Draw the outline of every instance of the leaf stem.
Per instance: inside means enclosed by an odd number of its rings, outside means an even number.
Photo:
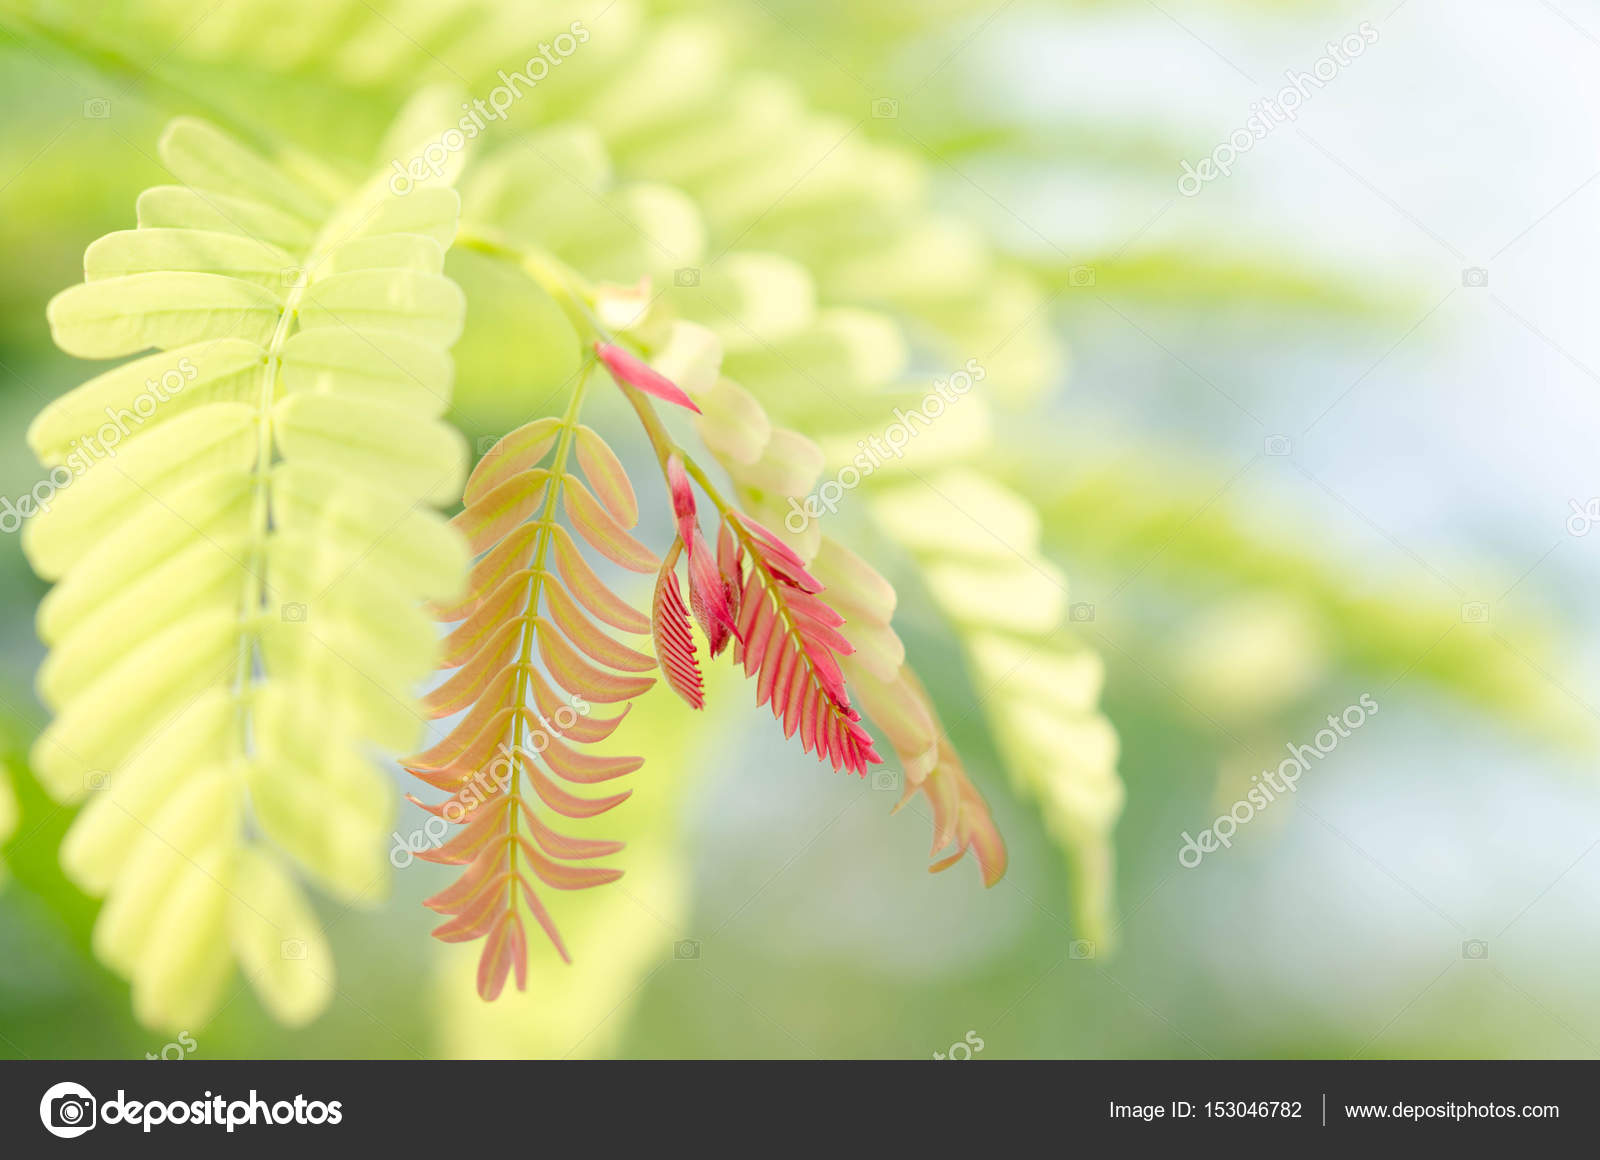
[[[605,341],[613,340],[590,308],[588,287],[581,275],[552,255],[534,248],[518,246],[499,232],[481,227],[462,226],[458,228],[454,243],[456,247],[511,262],[555,300],[579,334],[581,345],[588,346],[583,340],[586,331]]]
[[[562,419],[562,428],[552,468],[551,480],[539,521],[540,527],[529,582],[513,701],[512,744],[509,756],[510,770],[508,839],[508,866],[512,876],[509,890],[513,913],[520,907],[519,893],[515,888],[521,771],[518,758],[524,739],[524,716],[536,634],[538,605],[546,572],[545,564],[555,525],[555,511],[560,495],[588,382],[596,361],[591,357],[586,360]]]
[[[601,342],[617,343],[618,339],[596,317],[589,304],[592,293],[582,276],[551,255],[535,248],[519,246],[497,231],[475,227],[461,227],[455,238],[456,246],[515,264],[558,302],[581,335],[585,331]],[[639,418],[663,471],[671,455],[678,454],[688,472],[723,516],[737,509],[719,491],[701,467],[684,448],[673,440],[648,397],[630,385],[618,381],[617,385]]]

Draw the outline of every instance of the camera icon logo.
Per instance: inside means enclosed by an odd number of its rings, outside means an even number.
[[[1096,285],[1096,271],[1093,266],[1079,265],[1071,268],[1068,273],[1068,281],[1069,287],[1076,288],[1092,287]]]
[[[84,101],[83,108],[83,117],[87,119],[108,119],[111,115],[111,101],[106,98],[91,98]]]
[[[873,101],[871,108],[872,116],[877,119],[892,119],[897,118],[898,114],[899,103],[897,99],[889,98],[878,98]]]
[[[1489,945],[1486,940],[1476,939],[1463,940],[1461,952],[1463,959],[1472,960],[1483,960],[1489,958]]]
[[[680,287],[696,287],[700,285],[700,269],[693,267],[676,268],[673,275],[674,285]]]
[[[675,960],[698,960],[701,956],[701,944],[699,940],[693,939],[683,939],[675,941],[673,954]]]
[[[307,272],[304,267],[297,266],[283,267],[280,272],[281,284],[287,288],[304,288],[308,283]]]
[[[94,1096],[84,1086],[71,1082],[63,1082],[50,1086],[40,1102],[40,1118],[45,1129],[58,1138],[75,1138],[94,1128],[97,1122],[97,1103]]]
[[[1096,607],[1093,603],[1080,601],[1069,605],[1069,621],[1078,623],[1091,622],[1095,620],[1096,612]]]
[[[1479,267],[1465,268],[1462,273],[1462,286],[1469,288],[1486,288],[1489,283],[1489,277],[1487,269]]]
[[[1069,948],[1069,958],[1075,960],[1087,960],[1096,958],[1096,945],[1093,940],[1083,939],[1078,939],[1070,941]]]
[[[481,436],[477,442],[477,450],[480,458],[487,455],[493,451],[499,442],[498,438],[494,436]]]
[[[1465,623],[1487,623],[1490,619],[1490,606],[1487,602],[1475,601],[1462,604],[1461,609],[1461,620]]]
[[[281,956],[286,960],[305,960],[307,956],[307,943],[300,939],[288,939],[281,942]]]
[[[873,773],[871,779],[871,786],[873,790],[882,791],[893,791],[898,788],[899,780],[897,774],[891,770],[880,770]]]
[[[282,604],[281,615],[283,622],[299,623],[307,620],[308,610],[306,604],[295,602]]]
[[[1288,436],[1280,434],[1267,436],[1264,442],[1264,453],[1269,456],[1286,456],[1292,453],[1292,442]]]

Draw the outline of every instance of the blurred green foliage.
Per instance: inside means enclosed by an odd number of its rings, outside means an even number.
[[[1507,728],[1518,751],[1557,762],[1593,743],[1592,713],[1574,701],[1561,637],[1539,618],[1484,633],[1460,622],[1455,598],[1410,581],[1378,582],[1225,493],[1234,465],[1173,454],[1163,433],[1145,433],[1122,455],[1096,457],[1071,435],[1075,417],[1043,391],[1011,408],[1006,448],[984,465],[1041,511],[1042,557],[1066,569],[1075,590],[1117,592],[1117,614],[1067,629],[1102,655],[1108,675],[1103,708],[1119,732],[1127,805],[1115,842],[1121,908],[1107,920],[1119,957],[1077,956],[1072,889],[1038,813],[1006,790],[1001,751],[937,603],[911,568],[900,571],[903,634],[1012,847],[1010,876],[987,896],[963,869],[930,880],[920,871],[925,819],[888,817],[884,794],[830,777],[772,745],[732,685],[690,739],[652,705],[630,727],[655,734],[630,838],[638,857],[614,897],[560,919],[582,940],[575,968],[539,963],[529,998],[481,1009],[462,978],[471,955],[429,943],[420,873],[377,913],[324,912],[343,972],[333,1010],[308,1030],[275,1026],[245,989],[197,1037],[203,1057],[482,1055],[926,1056],[978,1028],[991,1056],[1569,1053],[1573,1041],[1484,993],[1455,994],[1450,1010],[1477,1012],[1458,1032],[1399,1030],[1374,1050],[1370,1038],[1400,1003],[1362,993],[1344,1002],[1240,975],[1327,977],[1362,969],[1359,952],[1333,965],[1300,960],[1290,929],[1275,960],[1254,941],[1235,958],[1216,952],[1250,898],[1246,875],[1272,869],[1271,854],[1240,851],[1223,903],[1174,878],[1175,835],[1214,813],[1231,763],[1277,749],[1369,681],[1402,700],[1421,684],[1434,733],[1465,717]],[[214,38],[151,47],[116,16],[36,8],[105,50],[87,62],[0,18],[0,100],[11,111],[0,162],[0,242],[11,259],[0,287],[0,432],[8,449],[0,485],[14,496],[35,478],[21,439],[32,413],[75,379],[48,342],[43,302],[80,276],[79,255],[90,238],[131,224],[133,194],[161,176],[148,144],[184,99],[141,78],[148,60],[242,124],[261,123],[325,157],[368,157],[399,92],[424,78],[363,86],[324,73],[287,42],[229,59]],[[0,1055],[138,1057],[163,1045],[131,1020],[125,987],[95,963],[88,944],[97,906],[62,877],[55,854],[71,814],[42,793],[22,757],[43,716],[22,694],[40,657],[29,626],[41,591],[9,536],[0,546],[7,689],[0,824],[8,882],[0,901]],[[1057,297],[1079,264],[1092,266],[1106,295],[1184,314],[1200,327],[1229,312],[1267,310],[1332,327],[1390,329],[1420,298],[1403,274],[1361,281],[1271,249],[1239,254],[1196,236],[1072,260],[1037,244],[996,248],[995,263],[1034,280],[1056,340],[1083,324]],[[852,119],[983,32],[991,6],[970,0],[860,4],[685,2],[640,7],[719,21],[731,57],[784,75],[818,105]],[[1022,174],[1068,162],[1107,178],[1162,171],[1182,152],[1160,127],[1139,135],[1103,130],[1089,108],[1046,123],[969,99],[984,78],[948,76],[908,120],[918,171],[943,204],[974,204],[960,169],[1000,161]],[[533,361],[550,304],[470,255],[453,254],[451,270],[485,304],[456,353],[469,394],[458,416],[470,437],[497,431],[538,404],[568,369]],[[975,311],[960,295],[927,302],[908,290],[896,300],[922,339]],[[712,217],[713,249],[743,237],[783,249],[782,222]],[[1117,9],[1110,1],[1011,13],[1068,27],[1080,9]],[[827,284],[850,285],[845,255],[813,255]],[[82,101],[108,94],[116,115],[86,121]],[[1018,359],[1056,386],[1050,350]],[[143,6],[145,15],[194,19],[187,4]],[[1289,5],[1224,5],[1241,22]],[[1171,397],[1196,388],[1174,372]],[[1063,469],[1063,447],[1086,457]],[[287,5],[303,19],[321,5]],[[1556,977],[1546,999],[1574,985]],[[990,235],[1012,228],[995,212]]]

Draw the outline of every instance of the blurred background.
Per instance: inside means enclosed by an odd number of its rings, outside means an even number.
[[[333,1007],[306,1029],[277,1027],[245,987],[174,1056],[932,1057],[997,1057],[1590,1056],[1600,1053],[1600,999],[1588,981],[1600,942],[1600,788],[1595,778],[1600,628],[1589,594],[1600,524],[1600,349],[1594,271],[1600,262],[1600,1],[1380,0],[1370,3],[705,0],[577,3],[560,12],[630,50],[607,63],[643,87],[630,98],[700,110],[679,139],[650,134],[615,89],[542,87],[526,117],[601,123],[618,177],[676,181],[701,202],[713,251],[760,242],[812,266],[825,293],[899,312],[933,369],[1026,345],[1037,383],[996,402],[982,468],[1037,509],[1039,555],[1066,576],[1073,640],[1100,657],[1123,803],[1095,813],[1108,864],[1086,870],[1083,834],[1047,820],[1006,766],[1008,737],[911,561],[892,574],[902,594],[898,624],[1011,848],[1008,877],[986,892],[970,866],[925,874],[926,819],[889,813],[895,794],[830,773],[784,743],[727,679],[703,720],[652,699],[630,725],[649,748],[617,901],[573,900],[559,915],[578,962],[563,968],[539,945],[529,992],[484,1008],[470,987],[474,949],[435,944],[420,900],[449,876],[418,864],[379,911],[323,910],[341,974]],[[360,54],[346,4],[262,6],[32,4],[0,3],[0,83],[9,129],[0,142],[0,495],[21,495],[39,476],[22,436],[35,412],[87,373],[50,344],[44,303],[82,276],[82,248],[105,231],[132,227],[134,197],[163,176],[152,146],[166,118],[185,111],[274,127],[312,154],[366,159],[406,92],[450,64],[429,38],[463,39],[458,4],[386,6],[381,20],[416,50],[403,76]],[[89,940],[98,904],[65,881],[56,850],[71,817],[31,780],[25,752],[45,719],[31,686],[42,652],[31,623],[43,589],[10,534],[0,538],[0,836],[0,1057],[143,1057],[174,1038],[135,1023],[124,983],[95,962]],[[681,154],[737,135],[758,99],[802,106],[888,157],[930,206],[984,239],[983,292],[946,317],[851,270],[851,217],[812,227],[759,207],[743,214]],[[499,432],[539,401],[513,342],[474,322],[459,352],[458,421],[472,439]],[[1178,851],[1364,694],[1379,707],[1277,800],[1191,869]],[[1287,121],[1255,135],[1261,102],[1357,41]],[[937,342],[1015,291],[1023,303],[982,346]],[[1185,166],[1232,153],[1229,173],[1179,189]],[[909,246],[896,269],[913,289],[939,252]],[[1087,914],[1084,879],[1098,873],[1105,905]],[[811,168],[766,200],[802,199]],[[1250,147],[1218,151],[1240,129]]]

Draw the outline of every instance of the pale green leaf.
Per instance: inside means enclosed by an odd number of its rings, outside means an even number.
[[[1017,632],[1046,633],[1062,620],[1067,596],[1064,579],[1056,568],[1044,561],[1014,560],[980,564],[943,560],[928,564],[925,573],[931,593],[947,615],[964,624],[991,626]]]
[[[253,846],[242,848],[236,856],[227,916],[228,933],[241,967],[274,1017],[288,1026],[301,1026],[319,1015],[333,995],[335,972],[333,956],[318,918],[294,880],[282,870],[274,858]]]
[[[408,270],[353,270],[314,282],[306,288],[299,310],[299,323],[304,330],[335,326],[364,331],[402,331],[447,348],[460,336],[466,307],[463,296],[456,284],[445,277]]]
[[[421,234],[405,233],[389,233],[360,237],[339,246],[327,254],[311,274],[312,278],[322,278],[349,271],[375,269],[410,269],[437,275],[442,273],[444,264],[444,249],[435,239]]]
[[[805,494],[813,487],[821,473],[825,462],[821,449],[809,439],[795,431],[785,428],[774,428],[760,455],[752,464],[734,466],[732,473],[737,482],[744,486],[785,496]]]
[[[214,274],[257,283],[276,291],[293,283],[296,264],[293,254],[274,245],[237,234],[196,229],[144,228],[109,233],[90,245],[84,256],[85,278],[91,282],[130,275],[174,271]]]
[[[233,851],[245,789],[240,770],[229,766],[213,766],[189,771],[183,785],[143,822],[122,870],[110,890],[94,929],[95,952],[113,968],[131,973],[148,952],[156,950],[157,929],[171,910],[175,895],[190,878],[226,873],[225,867],[217,864]]]
[[[718,456],[737,464],[747,465],[757,462],[772,436],[772,428],[766,412],[747,390],[727,378],[719,378],[713,387],[701,393],[696,400],[703,411],[696,424],[698,432],[705,443]]]
[[[119,588],[132,583],[190,547],[195,538],[225,541],[245,536],[254,483],[248,473],[237,468],[198,475],[164,498],[162,503],[145,506],[95,543],[68,575],[41,600],[38,619],[39,637],[47,644],[57,643],[114,597]]]
[[[67,462],[75,452],[80,462],[93,456],[86,441],[105,442],[105,428],[109,425],[128,429],[130,437],[182,413],[189,408],[212,402],[254,402],[260,393],[266,358],[261,346],[244,340],[226,338],[202,342],[132,360],[100,375],[53,401],[40,412],[28,429],[28,445],[42,462],[50,467]]]
[[[58,577],[133,513],[152,502],[161,503],[190,480],[223,470],[248,468],[256,447],[256,418],[249,406],[238,403],[215,403],[193,409],[131,440],[123,451],[96,462],[79,476],[64,468],[70,478],[45,502],[49,505],[26,523],[22,543],[36,570],[46,577]]]
[[[280,528],[287,532],[316,532],[336,540],[388,572],[422,599],[452,599],[463,585],[469,558],[462,538],[440,516],[371,487],[350,483],[325,467],[302,463],[280,465],[273,473],[273,509]]]
[[[466,448],[463,438],[452,428],[400,406],[381,404],[341,395],[304,393],[287,396],[273,410],[273,426],[286,460],[316,464],[402,496],[443,505],[459,496],[466,469]]]
[[[254,199],[237,197],[179,186],[157,186],[146,190],[138,197],[137,222],[141,229],[172,228],[217,231],[253,239],[294,252],[302,252],[310,246],[315,232],[314,227],[305,220]]]
[[[237,831],[237,818],[224,816],[211,821],[213,833],[229,835],[197,857],[186,860],[161,899],[131,972],[134,1014],[146,1025],[173,1030],[194,1026],[206,1020],[220,1002],[234,968],[230,957],[215,952],[227,939],[226,916],[229,897],[228,880],[232,862],[231,836]]]
[[[290,762],[269,751],[252,766],[249,782],[252,804],[265,833],[323,886],[347,901],[371,904],[382,898],[390,871],[382,839],[392,819],[393,807],[386,782],[363,755],[352,749],[323,745],[303,748]]]
[[[199,607],[212,607],[237,599],[250,572],[248,537],[241,533],[226,540],[201,538],[130,582],[114,586],[86,619],[58,641],[40,668],[36,684],[41,698],[47,705],[59,707],[80,693],[117,659]]]
[[[429,417],[441,416],[449,404],[453,377],[451,358],[437,345],[398,331],[362,332],[335,327],[296,332],[283,345],[281,359],[281,382],[286,393],[333,393],[395,405]]]
[[[54,340],[65,352],[86,358],[119,357],[153,347],[165,350],[209,339],[234,338],[264,346],[269,342],[281,314],[282,298],[276,290],[221,275],[183,272],[157,272],[131,275],[84,283],[59,293],[48,305],[47,312]]]
[[[367,237],[401,234],[422,235],[430,238],[442,247],[448,247],[454,239],[462,200],[455,189],[446,186],[426,186],[401,197],[385,197],[375,205],[363,207],[348,229],[337,232],[334,236],[344,243]]]
[[[193,118],[178,118],[169,125],[157,145],[161,159],[179,180],[190,187],[263,202],[308,221],[322,220],[330,207],[272,163],[211,125]]]
[[[1037,553],[1041,533],[1038,513],[1017,495],[976,470],[956,469],[879,492],[872,496],[873,514],[897,541],[920,553],[1000,560]]]
[[[100,675],[62,709],[33,745],[31,765],[45,787],[60,801],[75,801],[94,789],[148,738],[165,728],[196,695],[226,678],[239,653],[237,613],[228,607],[199,610],[144,642]]]
[[[100,895],[110,888],[146,831],[146,819],[154,819],[169,799],[239,731],[241,718],[238,705],[228,689],[214,687],[199,697],[171,725],[105,782],[76,818],[63,841],[61,851],[62,865],[70,877],[84,889]]]

